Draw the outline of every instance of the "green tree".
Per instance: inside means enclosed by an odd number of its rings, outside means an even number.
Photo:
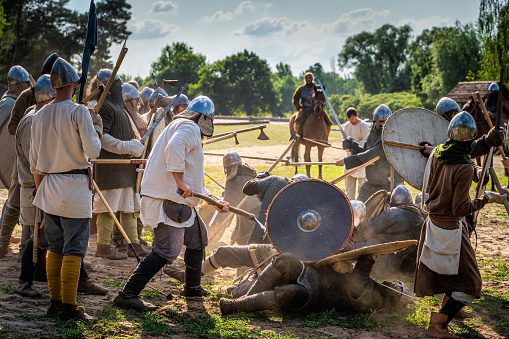
[[[159,85],[162,87],[163,79],[174,79],[179,80],[179,83],[183,84],[187,83],[192,84],[197,84],[200,78],[199,71],[206,65],[206,60],[205,56],[194,52],[192,47],[183,42],[177,42],[163,47],[161,56],[152,64],[152,71],[155,75]],[[153,86],[154,82],[151,76],[144,81],[144,86]],[[172,89],[167,87],[169,95],[178,92],[178,88]]]
[[[284,64],[281,62],[277,64],[276,65],[277,75],[281,78],[288,75],[291,76],[293,76],[290,65],[286,64]]]
[[[374,94],[384,92],[390,92],[406,90],[410,88],[410,78],[407,70],[403,66],[407,56],[406,52],[411,32],[411,28],[407,25],[400,27],[396,27],[390,24],[386,24],[378,28],[374,33],[366,32],[362,32],[356,35],[347,38],[342,50],[338,56],[338,63],[341,68],[347,67],[351,67],[355,68],[354,75],[363,85],[364,89],[369,93]]]
[[[190,86],[189,95],[197,95],[201,94],[209,96],[213,101],[216,107],[217,114],[244,114],[251,115],[272,112],[275,102],[275,98],[271,81],[271,72],[266,60],[260,59],[255,53],[244,50],[244,51],[228,57],[213,64],[203,67],[199,74],[199,81],[196,85]]]
[[[479,73],[481,80],[495,80],[499,78],[500,74],[500,68],[504,66],[504,75],[505,79],[509,79],[509,67],[506,66],[509,64],[509,0],[480,0],[480,11],[478,24],[483,41],[483,57],[481,70]]]
[[[295,110],[292,101],[293,95],[297,87],[301,85],[301,81],[293,76],[288,74],[281,76],[279,72],[272,75],[272,82],[274,90],[275,102],[273,113],[274,116],[278,116],[291,115]]]
[[[4,8],[2,4],[6,1],[4,0],[0,0],[0,39],[2,36],[2,34],[5,27],[8,26],[8,25],[4,11]]]

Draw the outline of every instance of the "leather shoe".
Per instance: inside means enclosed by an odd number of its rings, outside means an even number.
[[[80,278],[79,280],[77,292],[81,294],[98,295],[105,295],[108,293],[108,289],[101,286],[95,283],[92,279],[88,278]]]
[[[132,309],[138,311],[153,311],[158,309],[158,307],[150,303],[144,301],[137,295],[132,295],[123,291],[119,291],[118,296],[114,300],[114,305],[124,309]]]
[[[16,292],[20,295],[24,297],[34,298],[38,298],[41,297],[41,294],[33,288],[30,282],[18,282],[17,289],[16,287]]]

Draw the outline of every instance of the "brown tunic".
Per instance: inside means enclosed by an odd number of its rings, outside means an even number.
[[[444,164],[433,158],[430,175],[430,195],[426,202],[431,220],[438,227],[450,230],[459,228],[459,219],[484,207],[488,200],[484,194],[481,198],[470,200],[469,191],[474,176],[473,166],[468,164]],[[480,298],[481,294],[482,281],[475,257],[475,253],[469,240],[467,226],[463,224],[459,269],[457,275],[444,275],[436,273],[423,264],[419,260],[426,235],[427,221],[422,227],[417,256],[417,267],[415,275],[414,292],[418,297],[429,296],[436,294],[452,292],[462,292]]]

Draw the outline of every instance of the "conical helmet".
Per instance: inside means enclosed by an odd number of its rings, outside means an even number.
[[[70,85],[78,81],[79,77],[77,73],[74,69],[71,64],[62,58],[59,57],[54,63],[50,73],[51,79],[51,83],[52,87],[56,89],[65,87]]]
[[[51,99],[55,98],[56,94],[56,90],[53,89],[51,83],[51,78],[49,74],[44,74],[39,77],[39,78],[36,83],[34,89],[35,98],[37,103],[38,103]]]

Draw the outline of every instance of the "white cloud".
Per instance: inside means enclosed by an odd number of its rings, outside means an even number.
[[[171,33],[176,33],[180,29],[179,26],[173,25],[160,20],[153,19],[149,19],[141,21],[137,21],[134,17],[130,27],[133,32],[131,38],[136,39],[153,39],[157,38],[164,37]]]
[[[398,19],[397,26],[409,25],[412,29],[415,36],[420,35],[424,29],[430,29],[433,27],[448,27],[454,25],[455,19],[449,18],[445,18],[437,16],[429,17],[418,19],[406,18]]]
[[[238,15],[248,12],[253,12],[254,10],[254,6],[251,1],[245,1],[241,3],[240,3],[234,11],[235,14]]]
[[[234,32],[235,35],[263,36],[279,33],[283,34],[287,34],[296,31],[302,23],[293,22],[289,19],[285,17],[277,18],[266,17],[261,19],[247,24],[242,28],[238,31]]]
[[[232,20],[233,16],[233,13],[231,12],[226,12],[226,13],[221,10],[220,10],[216,12],[211,16],[206,16],[202,18],[202,21],[206,23],[210,23],[220,21],[218,22],[224,21],[228,21]]]
[[[371,30],[377,27],[382,19],[386,18],[391,13],[387,10],[377,11],[370,8],[365,8],[361,9],[357,9],[342,15],[335,21],[329,24],[323,24],[324,32],[335,33],[347,33],[347,32]]]
[[[152,4],[151,12],[167,12],[176,11],[178,8],[178,6],[170,1],[158,1]]]

